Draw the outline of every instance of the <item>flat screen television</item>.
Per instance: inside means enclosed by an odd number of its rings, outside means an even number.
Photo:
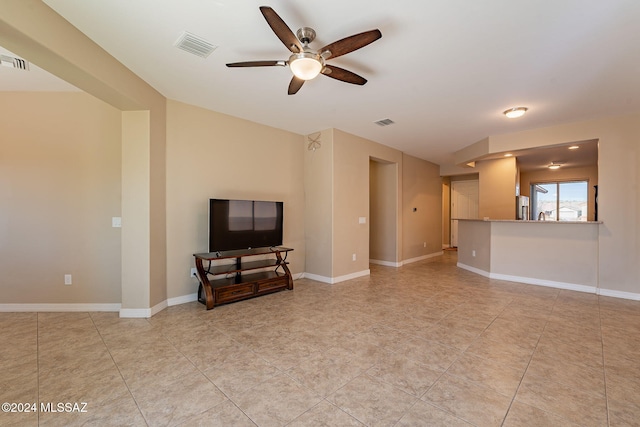
[[[283,239],[283,202],[273,201],[230,200],[225,199],[210,199],[209,210],[209,252],[214,252],[262,247],[281,246]]]

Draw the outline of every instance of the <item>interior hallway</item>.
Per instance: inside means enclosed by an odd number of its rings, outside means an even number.
[[[117,313],[0,313],[0,402],[41,403],[87,403],[85,413],[0,413],[0,426],[106,425],[161,426],[169,425],[272,426],[416,426],[420,425],[535,426],[640,426],[640,302],[492,280],[455,268],[456,253],[446,251],[444,255],[397,269],[371,265],[371,276],[331,285],[303,279],[296,281],[293,290],[206,310],[199,302],[170,307],[150,319],[119,319]]]

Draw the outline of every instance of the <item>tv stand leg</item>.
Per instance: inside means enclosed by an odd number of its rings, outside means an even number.
[[[242,262],[242,258],[241,257],[237,257],[236,260],[236,269],[237,271],[235,277],[235,282],[236,284],[241,283],[241,278]]]
[[[282,267],[284,271],[288,281],[287,289],[292,291],[293,287],[293,280],[292,275],[287,265],[282,258],[280,251],[275,252],[276,256],[278,265]]]
[[[202,259],[196,257],[195,261],[197,273],[202,289],[204,292],[205,305],[208,310],[213,309],[215,304],[213,291],[204,268]]]

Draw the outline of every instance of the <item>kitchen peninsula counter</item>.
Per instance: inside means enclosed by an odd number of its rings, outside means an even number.
[[[598,288],[598,241],[600,221],[551,221],[480,219],[458,219],[458,267],[495,279],[596,293]]]

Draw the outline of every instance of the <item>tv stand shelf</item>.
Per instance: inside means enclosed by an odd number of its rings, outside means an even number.
[[[206,306],[207,310],[213,309],[217,305],[238,301],[263,295],[287,289],[293,289],[293,279],[286,262],[281,256],[294,249],[282,247],[268,247],[264,248],[254,248],[243,250],[224,251],[194,254],[197,273],[200,283],[198,291],[198,300]],[[243,262],[243,258],[270,254],[276,257],[255,261]],[[235,259],[235,264],[211,265],[211,261],[223,260],[226,259]],[[254,272],[247,274],[241,274],[244,272],[272,267],[274,270]],[[210,281],[208,277],[222,276],[232,276]],[[207,267],[203,264],[208,261]]]

